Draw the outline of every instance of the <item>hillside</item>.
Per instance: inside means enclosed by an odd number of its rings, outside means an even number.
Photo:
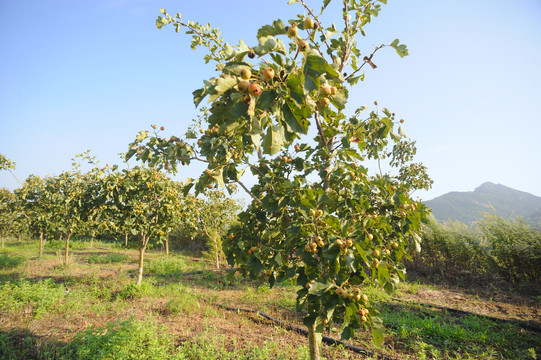
[[[531,194],[513,189],[500,184],[487,182],[477,187],[473,192],[451,192],[425,202],[426,205],[430,207],[435,218],[441,221],[456,220],[469,225],[477,220],[481,219],[483,213],[495,213],[502,217],[521,217],[527,222],[537,227],[541,227],[541,198]]]

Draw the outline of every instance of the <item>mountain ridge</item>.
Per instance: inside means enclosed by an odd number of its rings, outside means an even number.
[[[503,185],[490,182],[485,182],[471,191],[465,192],[453,191],[430,200],[423,202],[432,209],[432,213],[438,221],[459,221],[464,223],[470,225],[483,218],[483,213],[495,214],[505,218],[521,218],[526,222],[533,226],[541,228],[541,197],[522,191],[511,188]]]

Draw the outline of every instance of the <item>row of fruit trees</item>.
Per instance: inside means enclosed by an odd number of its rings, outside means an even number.
[[[139,166],[120,170],[117,166],[100,168],[93,157],[86,153],[80,155],[96,166],[91,171],[83,172],[79,170],[80,166],[76,162],[74,170],[65,172],[55,176],[40,177],[31,175],[13,192],[5,188],[0,189],[0,231],[1,245],[3,250],[5,236],[28,234],[39,237],[39,256],[43,254],[45,239],[61,238],[65,242],[64,261],[67,265],[69,261],[70,238],[74,235],[88,235],[91,239],[90,248],[95,237],[104,235],[128,239],[129,234],[138,241],[139,261],[137,284],[141,283],[143,275],[144,256],[150,240],[168,243],[169,235],[172,230],[179,227],[190,232],[201,231],[207,235],[209,249],[215,257],[216,266],[219,267],[219,261],[223,256],[221,250],[221,238],[225,226],[234,220],[233,216],[239,209],[237,202],[227,198],[220,190],[209,193],[205,199],[188,196],[184,196],[182,191],[184,184],[173,180],[168,174],[149,167]],[[3,170],[14,170],[16,165],[3,156]]]

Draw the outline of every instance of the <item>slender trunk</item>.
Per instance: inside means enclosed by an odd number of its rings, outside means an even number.
[[[69,242],[71,234],[72,233],[68,233],[66,234],[65,251],[65,265],[68,265],[69,247]]]
[[[127,249],[128,245],[128,234],[126,231],[125,236],[125,246]]]
[[[18,235],[18,242],[21,242],[22,240],[22,235],[20,232]]]
[[[311,360],[320,360],[320,352],[321,334],[318,334],[316,329],[317,323],[315,320],[314,322],[310,327],[309,325],[308,329],[309,351]]]
[[[166,255],[168,256],[169,254],[169,234],[167,234],[165,242]]]
[[[219,256],[218,239],[216,235],[215,235],[214,239],[215,257],[216,265],[216,269],[219,269],[220,267],[219,260]]]
[[[90,247],[92,250],[93,246],[94,236],[91,237],[91,242]]]
[[[0,236],[1,242],[1,248],[3,251],[4,247],[4,237],[2,236]]]
[[[44,248],[43,239],[43,232],[40,232],[40,236],[39,253],[39,254],[40,259],[43,255],[43,246]]]
[[[147,243],[146,238],[144,235],[140,235],[140,239],[139,260],[139,264],[138,275],[136,283],[136,285],[140,285],[142,281],[143,275],[144,255],[145,250],[146,246]]]

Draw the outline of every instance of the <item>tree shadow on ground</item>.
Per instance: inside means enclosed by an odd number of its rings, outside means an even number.
[[[49,337],[39,336],[28,330],[14,329],[15,330],[0,331],[0,355],[2,360],[42,360],[66,359],[69,351],[67,343],[56,340]]]

